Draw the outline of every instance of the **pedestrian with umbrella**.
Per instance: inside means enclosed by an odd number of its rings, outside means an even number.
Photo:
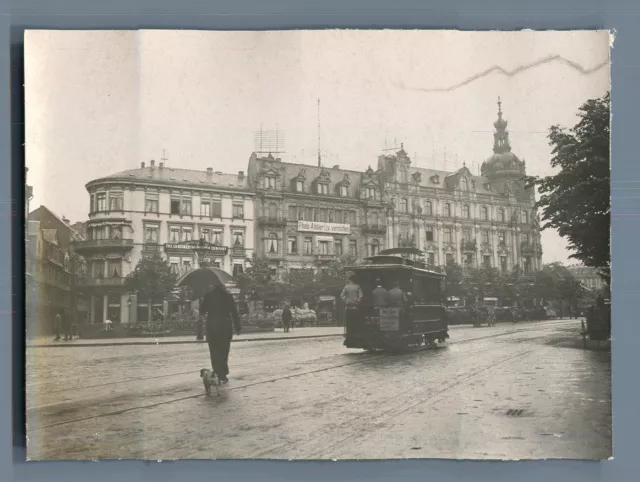
[[[209,349],[212,368],[222,383],[227,383],[229,374],[228,359],[233,332],[239,334],[241,330],[240,318],[235,301],[225,287],[225,283],[232,280],[232,276],[218,268],[204,267],[185,274],[177,283],[177,286],[189,286],[197,293],[204,294],[200,310],[201,316],[206,317],[206,337]]]

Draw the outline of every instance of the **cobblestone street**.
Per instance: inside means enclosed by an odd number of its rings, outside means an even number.
[[[488,328],[452,327],[447,346],[394,355],[345,349],[340,336],[266,340],[231,344],[230,383],[222,388],[220,395],[205,396],[198,371],[209,364],[206,344],[77,347],[68,349],[30,346],[27,350],[27,408],[28,454],[30,459],[72,459],[138,458],[151,459],[213,458],[343,459],[362,458],[492,458],[497,459],[564,458],[601,459],[611,456],[610,351],[583,350],[578,320],[558,320],[533,323],[503,324]],[[329,334],[301,328],[289,335]]]

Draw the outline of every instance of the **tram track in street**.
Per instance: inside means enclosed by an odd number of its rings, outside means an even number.
[[[38,432],[52,428],[70,424],[119,415],[138,410],[146,410],[161,406],[196,398],[205,397],[203,392],[149,404],[139,405],[87,416],[64,420],[33,428],[30,433]],[[306,376],[368,362],[374,359],[385,356],[385,352],[362,354],[367,357],[347,363],[335,364],[317,369],[259,380],[241,385],[225,388],[224,391],[235,391],[270,383]],[[539,330],[541,323],[537,323],[536,326],[519,328],[499,333],[494,333],[476,337],[472,337],[456,341],[450,341],[444,346],[436,348],[436,350],[445,348],[450,345],[459,345],[477,341]],[[123,383],[130,383],[184,375],[193,373],[193,369],[175,374],[141,378],[136,380],[129,380],[113,382],[103,385],[119,385]],[[30,408],[27,412],[64,405],[72,402],[62,402]],[[433,350],[433,347],[422,347],[409,351],[399,356],[409,356],[417,352],[427,350]],[[543,326],[553,323],[556,327],[559,322],[546,322]],[[245,366],[258,364],[262,362],[257,362],[253,364],[245,364]],[[75,390],[85,389],[90,387],[80,387]],[[278,360],[286,360],[285,357]],[[345,356],[340,354],[335,356]]]

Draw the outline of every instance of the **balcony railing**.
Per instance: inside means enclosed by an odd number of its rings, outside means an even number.
[[[257,219],[259,225],[266,226],[276,226],[274,227],[286,226],[287,222],[287,218],[280,216],[270,216],[259,216]]]
[[[75,241],[72,245],[78,253],[105,250],[128,250],[133,248],[133,239],[96,239],[92,240]]]
[[[78,280],[77,285],[80,287],[90,288],[93,287],[117,287],[124,286],[126,278],[122,277],[113,277],[111,278],[82,278]]]
[[[363,233],[382,234],[386,233],[387,229],[387,225],[380,223],[376,223],[368,222],[364,224],[361,226]]]

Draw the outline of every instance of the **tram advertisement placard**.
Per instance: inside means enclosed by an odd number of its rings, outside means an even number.
[[[380,308],[380,330],[387,331],[395,331],[399,330],[399,322],[400,308]]]

